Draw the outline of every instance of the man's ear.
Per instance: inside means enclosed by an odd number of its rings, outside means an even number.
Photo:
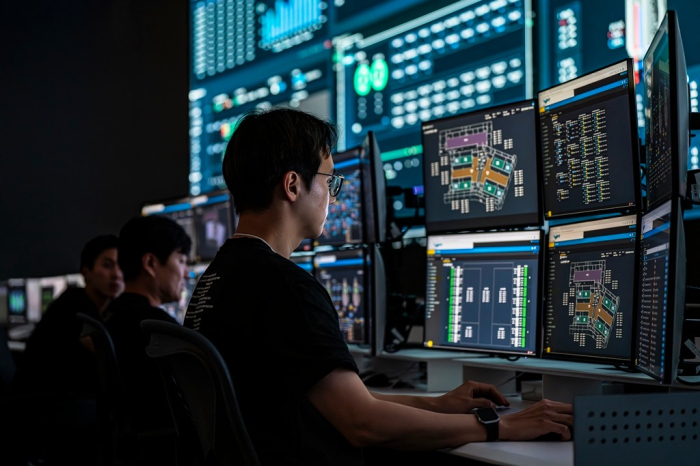
[[[156,257],[153,253],[147,252],[142,257],[142,269],[144,273],[150,276],[155,278],[156,272],[155,266],[158,259]]]
[[[282,182],[282,188],[284,196],[288,201],[295,202],[300,193],[302,181],[298,173],[294,171],[288,171],[284,176]]]

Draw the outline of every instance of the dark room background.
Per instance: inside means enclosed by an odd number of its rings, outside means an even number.
[[[188,194],[188,172],[188,3],[184,1],[151,0],[43,1],[4,2],[0,16],[0,65],[2,72],[0,91],[0,278],[45,276],[77,272],[82,245],[96,234],[117,233],[123,222],[140,213],[141,202]]]

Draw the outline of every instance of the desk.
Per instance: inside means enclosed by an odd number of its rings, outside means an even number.
[[[554,441],[508,442],[478,442],[467,444],[449,451],[450,454],[492,464],[522,466],[574,466],[574,454],[573,441],[560,442]]]

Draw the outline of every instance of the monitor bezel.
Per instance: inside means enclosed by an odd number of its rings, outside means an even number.
[[[642,60],[645,77],[643,84],[646,99],[647,89],[646,72],[648,59],[653,61],[653,52],[665,35],[668,39],[670,102],[671,107],[670,116],[671,150],[676,159],[672,167],[671,181],[672,185],[669,195],[659,198],[651,204],[647,195],[645,199],[645,212],[650,212],[670,199],[686,197],[687,183],[687,162],[690,145],[690,106],[689,91],[687,83],[687,69],[684,51],[676,10],[667,10],[665,15],[656,32]],[[648,140],[648,135],[651,130],[651,125],[647,116],[648,102],[645,101],[645,145]]]
[[[535,232],[539,233],[539,249],[537,257],[538,271],[537,276],[538,282],[537,287],[538,299],[534,301],[536,317],[535,334],[532,339],[534,342],[534,352],[530,353],[519,351],[499,349],[480,348],[457,346],[448,346],[440,344],[436,345],[428,346],[427,341],[427,325],[424,325],[423,332],[422,344],[425,349],[431,351],[452,351],[456,353],[473,353],[493,355],[496,356],[503,355],[507,357],[515,356],[526,357],[540,357],[542,347],[543,325],[543,306],[544,302],[543,297],[545,273],[544,272],[544,230],[540,229],[534,230],[524,230],[509,232],[497,231],[499,232],[470,232],[444,233],[429,235],[433,236],[456,235],[471,235],[494,234]],[[429,285],[426,279],[426,287],[427,288]],[[429,245],[429,236],[426,239]],[[426,290],[426,299],[428,294]]]
[[[533,121],[532,130],[535,137],[535,176],[537,187],[533,188],[536,194],[536,212],[531,212],[527,214],[515,214],[496,217],[482,216],[478,218],[467,217],[463,219],[444,221],[428,221],[428,215],[429,207],[427,201],[427,193],[424,194],[425,203],[423,207],[424,211],[424,222],[427,235],[451,233],[486,231],[493,228],[513,230],[526,227],[540,227],[543,223],[541,176],[542,171],[541,164],[541,159],[538,155],[541,147],[540,135],[537,130],[538,118],[535,98],[522,100],[480,109],[443,118],[426,121],[421,123],[421,141],[423,149],[423,168],[424,192],[428,189],[425,181],[429,176],[430,165],[426,157],[426,145],[424,139],[424,127],[428,125],[472,117],[481,114],[491,113],[510,108],[530,105],[533,106]]]
[[[626,365],[632,366],[635,345],[636,341],[635,337],[637,326],[637,320],[636,311],[639,300],[638,294],[639,290],[638,279],[640,266],[635,260],[635,265],[633,283],[633,301],[631,305],[629,315],[632,322],[629,326],[629,331],[631,335],[628,351],[628,357],[619,357],[576,354],[561,352],[557,352],[553,353],[545,351],[545,345],[546,323],[544,317],[542,320],[542,358],[567,361],[596,363],[597,364]],[[640,246],[641,214],[635,213],[617,217],[617,216],[578,222],[565,223],[566,226],[570,226],[590,223],[602,220],[617,219],[623,219],[626,217],[634,217],[636,222],[635,231],[634,258],[639,258]],[[545,253],[545,268],[548,269],[551,260],[549,248],[549,237]],[[543,287],[543,317],[546,312],[547,300],[547,290]]]
[[[538,108],[537,123],[536,130],[538,135],[539,153],[543,154],[542,131],[542,113],[541,95],[552,91],[560,87],[569,87],[578,80],[584,80],[599,72],[625,63],[627,67],[628,78],[627,97],[630,128],[630,146],[632,150],[630,169],[628,174],[634,184],[634,206],[616,206],[571,212],[551,214],[545,194],[544,162],[540,162],[542,205],[545,220],[577,218],[589,215],[618,213],[625,214],[635,214],[641,211],[641,179],[639,175],[640,157],[640,151],[638,135],[637,114],[634,72],[634,61],[630,58],[618,61],[614,62],[565,82],[538,91],[536,101]]]

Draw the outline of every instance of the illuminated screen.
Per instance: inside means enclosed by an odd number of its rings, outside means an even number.
[[[631,60],[626,60],[552,88],[539,92],[538,97],[540,132],[543,172],[544,210],[547,218],[615,210],[634,210],[639,204],[640,192],[637,130],[636,130],[634,86],[630,76]]]
[[[538,346],[539,278],[541,257],[540,248],[542,237],[541,231],[532,231],[428,236],[425,332],[425,347],[431,347],[529,355],[536,355]]]
[[[327,290],[337,311],[341,330],[348,343],[369,343],[368,325],[365,271],[365,263],[362,249],[353,249],[324,252],[316,252],[314,259],[314,272],[317,279]]]
[[[28,308],[28,299],[26,286],[22,280],[11,280],[8,282],[7,293],[8,322],[10,324],[22,324],[27,322],[28,318],[27,314]]]
[[[452,231],[503,226],[532,226],[540,224],[539,193],[536,130],[536,114],[533,100],[428,122],[422,124],[424,155],[426,228],[428,232]]]
[[[548,240],[545,294],[546,302],[544,317],[544,356],[555,356],[565,358],[603,360],[629,362],[631,358],[634,325],[633,320],[636,296],[635,292],[637,221],[636,216],[625,216],[550,227]]]
[[[208,261],[213,259],[220,248],[232,233],[232,205],[229,193],[218,193],[218,194],[192,199],[197,236],[197,255],[199,260],[204,261]]]
[[[637,337],[635,345],[634,362],[637,368],[664,383],[672,383],[675,379],[680,350],[685,301],[685,243],[679,203],[669,200],[654,210],[643,216],[641,222],[642,227],[640,252],[639,301],[637,308]]]
[[[303,254],[305,255],[297,254],[293,254],[290,258],[291,261],[310,274],[314,275],[314,269],[313,264],[314,256],[309,254]]]
[[[361,243],[363,230],[362,221],[363,216],[361,163],[359,150],[351,150],[333,155],[335,173],[345,177],[341,190],[333,203],[329,205],[326,220],[322,234],[316,240],[316,245],[336,245]]]

